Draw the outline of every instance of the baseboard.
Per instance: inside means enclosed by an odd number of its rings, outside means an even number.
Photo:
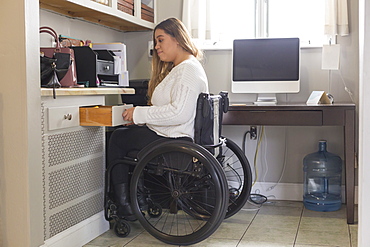
[[[105,232],[109,229],[109,223],[105,219],[103,211],[83,221],[56,235],[51,238],[44,241],[44,245],[39,247],[80,247],[84,245],[100,235]]]
[[[278,183],[258,182],[253,185],[251,193],[261,194],[272,200],[281,200],[302,201],[303,199],[303,184],[287,183]],[[358,186],[355,186],[355,204],[358,204]],[[345,186],[342,186],[342,201],[345,202]]]

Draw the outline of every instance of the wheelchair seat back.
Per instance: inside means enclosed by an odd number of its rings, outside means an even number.
[[[197,107],[195,121],[195,125],[194,142],[206,148],[213,154],[216,156],[218,155],[218,146],[221,146],[220,140],[222,125],[222,121],[223,113],[227,112],[229,103],[228,96],[228,92],[221,92],[217,95],[213,95],[206,93],[201,93],[198,98],[197,103]]]

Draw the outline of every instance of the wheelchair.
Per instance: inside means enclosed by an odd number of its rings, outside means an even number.
[[[216,231],[224,219],[233,216],[243,207],[249,197],[252,184],[252,175],[249,162],[244,153],[233,141],[220,135],[221,129],[222,113],[227,111],[228,103],[227,93],[222,92],[218,95],[201,94],[198,99],[198,104],[195,123],[195,142],[180,140],[168,139],[155,141],[139,151],[135,157],[126,157],[110,165],[106,171],[105,202],[104,210],[106,220],[114,222],[113,228],[116,235],[120,237],[127,237],[130,232],[130,224],[126,219],[117,214],[117,206],[111,192],[110,179],[112,168],[116,165],[131,165],[133,169],[130,173],[130,193],[131,207],[137,219],[146,231],[156,238],[168,244],[179,245],[189,245],[197,243],[207,238]]]

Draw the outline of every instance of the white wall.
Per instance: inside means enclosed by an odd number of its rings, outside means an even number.
[[[83,21],[76,19],[70,18],[44,10],[40,10],[40,26],[47,26],[51,27],[56,31],[58,35],[64,35],[79,39],[84,40],[88,39],[95,43],[114,42],[122,42],[125,34],[122,32],[114,30],[113,29]],[[41,46],[47,47],[51,45],[52,40],[51,35],[43,33],[44,34],[40,34],[40,42]]]
[[[370,90],[370,76],[368,72],[370,65],[370,21],[369,17],[370,13],[370,5],[368,1],[364,0],[360,0],[360,10],[359,14],[360,24],[359,30],[360,42],[360,71],[360,79],[359,122],[359,202],[358,212],[359,216],[358,233],[358,246],[361,247],[370,245],[370,237],[369,233],[370,225],[370,213],[369,209],[370,199],[370,194],[367,189],[370,187],[370,171],[369,167],[370,161],[370,155],[369,151],[370,147],[370,130],[369,126],[370,116],[370,96],[369,98]]]
[[[148,54],[148,41],[152,40],[152,31],[145,31],[147,32],[126,33],[124,40],[125,45],[126,43],[127,52],[128,70],[130,79],[146,79],[150,77],[151,64],[151,60]]]
[[[142,32],[130,32],[125,34],[124,41],[127,47],[128,68],[130,75],[130,79],[142,79],[149,78],[150,74],[151,66],[150,67],[151,60],[148,56],[147,49],[148,45],[148,41],[152,40],[152,32],[150,31]],[[157,23],[169,17],[175,17],[181,19],[182,11],[182,0],[161,0],[156,2],[157,9],[156,10],[156,19]]]

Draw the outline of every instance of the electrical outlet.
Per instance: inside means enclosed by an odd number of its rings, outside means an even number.
[[[250,139],[256,140],[257,138],[257,127],[255,126],[251,126],[250,129]]]
[[[153,53],[153,49],[154,49],[153,45],[153,41],[148,41],[148,56],[151,57],[152,57]]]

